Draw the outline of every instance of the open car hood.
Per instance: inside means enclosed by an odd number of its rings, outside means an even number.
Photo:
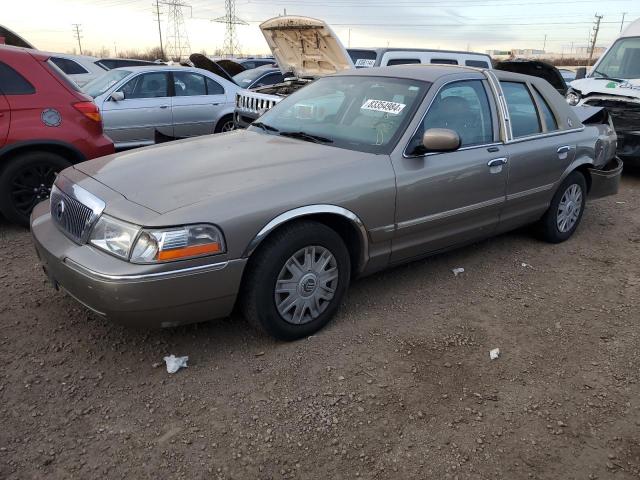
[[[345,48],[332,30],[324,21],[306,17],[294,16],[283,16],[270,19],[261,24],[260,28],[282,72],[291,73],[298,77],[315,77],[329,75],[339,71],[353,68],[353,63]]]
[[[0,37],[2,38],[2,42],[0,44],[5,44],[11,46],[21,47],[31,49],[36,49],[33,45],[19,35],[8,28],[0,24]]]
[[[562,94],[566,93],[567,87],[566,83],[559,70],[554,66],[548,63],[534,60],[518,59],[499,62],[495,65],[494,69],[533,76],[545,79],[557,90]]]
[[[211,72],[221,77],[234,83],[233,76],[245,70],[245,67],[238,63],[230,60],[224,59],[215,61],[200,53],[194,53],[189,56],[189,61],[194,67],[203,69]]]

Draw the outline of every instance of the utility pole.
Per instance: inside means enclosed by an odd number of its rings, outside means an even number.
[[[169,60],[179,61],[187,57],[192,53],[182,11],[183,7],[192,9],[190,5],[179,0],[155,0],[160,5],[168,6],[168,20],[166,56]]]
[[[547,38],[547,34],[545,34],[544,37],[543,50],[542,48],[544,54],[545,51]]]
[[[159,37],[160,47],[161,60],[165,60],[165,56],[164,53],[162,35],[161,25],[160,14],[161,16],[160,9],[160,4],[159,0],[156,0],[155,6],[154,7],[155,11],[153,12],[157,19]]]
[[[248,25],[248,23],[236,16],[235,9],[235,0],[225,0],[225,15],[214,19],[212,21],[225,24],[226,26],[225,38],[223,50],[228,56],[234,56],[240,50],[236,36],[236,31],[235,29],[236,25]],[[284,12],[286,16],[286,8]]]
[[[589,57],[589,64],[591,63],[595,48],[601,20],[603,17],[603,15],[597,15],[596,13],[594,22],[595,24],[593,28],[593,37],[590,50]]]
[[[77,39],[80,55],[84,54],[83,53],[81,43],[81,37],[82,39],[81,33],[81,29],[80,31],[81,24],[72,24],[74,31],[74,37]]]
[[[348,46],[350,49],[351,45],[351,28],[349,28],[348,31]]]
[[[628,12],[622,12],[622,19],[620,28],[620,32],[622,32],[624,24],[624,20],[626,15]]]

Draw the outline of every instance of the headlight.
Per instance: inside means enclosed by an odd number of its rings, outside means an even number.
[[[157,263],[217,254],[225,252],[223,236],[219,229],[212,225],[204,224],[156,229],[142,229],[138,226],[104,215],[102,215],[94,227],[90,236],[89,243],[98,248],[121,258],[136,263]]]
[[[211,225],[204,224],[162,229],[146,229],[141,232],[133,248],[130,261],[134,263],[154,263],[171,261],[223,253],[225,249],[223,237],[219,229]]]
[[[581,98],[579,93],[573,90],[570,90],[566,95],[566,100],[569,105],[574,106],[578,104]]]
[[[93,245],[107,252],[124,259],[128,259],[131,248],[140,228],[137,226],[117,220],[106,215],[102,215],[94,227],[88,241]]]

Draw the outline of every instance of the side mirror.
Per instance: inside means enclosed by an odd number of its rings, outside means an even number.
[[[580,67],[576,69],[576,76],[575,78],[576,80],[581,79],[586,77],[586,67]]]
[[[110,97],[111,102],[112,101],[117,101],[115,102],[121,101],[125,99],[125,95],[124,92],[120,91],[115,91],[117,92],[112,93]]]
[[[449,152],[454,151],[460,148],[461,142],[460,138],[457,132],[449,129],[436,128],[432,128],[425,131],[424,133],[422,142],[425,149],[431,152]]]

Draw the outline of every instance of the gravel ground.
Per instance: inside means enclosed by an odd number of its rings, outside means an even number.
[[[101,320],[46,284],[26,231],[0,222],[0,363],[0,479],[143,479],[147,478],[224,479],[320,478],[432,479],[604,479],[640,478],[640,356],[638,352],[640,329],[640,172],[626,173],[619,195],[590,203],[579,230],[572,240],[560,245],[547,245],[520,231],[355,282],[336,320],[316,336],[293,343],[279,343],[253,333],[241,317],[161,331],[130,330]],[[160,362],[166,354],[189,355],[189,367],[170,376]],[[498,360],[489,360],[489,350],[498,346],[502,354]],[[450,270],[463,266],[466,272],[455,277]]]

